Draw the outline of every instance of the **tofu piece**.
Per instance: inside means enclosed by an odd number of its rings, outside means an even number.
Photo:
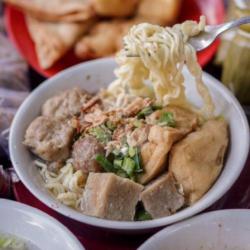
[[[201,129],[190,134],[182,140],[173,146],[170,154],[169,165],[169,169],[174,175],[177,180],[182,186],[189,205],[191,205],[202,197],[209,189],[213,184],[219,175],[222,169],[224,156],[228,145],[228,132],[226,120],[219,119],[221,120],[208,120],[201,128]]]
[[[172,146],[175,141],[182,137],[182,133],[177,129],[169,127],[163,127],[155,125],[150,128],[148,140],[141,148],[141,153],[144,171],[138,178],[139,183],[144,184],[148,183],[150,181],[158,175],[164,170],[167,158],[168,153]]]
[[[145,189],[141,194],[141,199],[143,203],[145,209],[152,217],[156,219],[161,217],[168,216],[174,213],[184,205],[184,197],[177,189],[178,185],[172,173],[168,173],[163,175],[148,185]]]
[[[164,112],[168,112],[172,113],[176,124],[175,128],[181,130],[179,131],[183,133],[183,137],[184,136],[189,133],[196,129],[198,126],[198,115],[195,113],[191,111],[184,108],[179,107],[171,105],[166,107],[161,110],[156,111],[146,118],[148,123],[150,124],[154,124],[156,120],[158,120],[162,113]]]
[[[143,188],[143,186],[136,183],[128,179],[120,177],[112,173],[90,173],[88,177],[83,196],[81,207],[82,211],[84,214],[110,220],[129,221],[133,221],[135,213],[135,209],[139,199],[139,196]]]

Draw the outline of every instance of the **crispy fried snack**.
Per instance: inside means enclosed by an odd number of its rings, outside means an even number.
[[[86,35],[81,39],[77,43],[75,47],[75,54],[80,58],[85,60],[90,59],[108,56],[112,55],[122,48],[123,43],[122,42],[122,38],[134,24],[141,22],[141,19],[133,19],[129,20],[121,19],[115,19],[111,21],[102,21],[98,23],[91,29],[90,33]]]
[[[163,25],[173,25],[176,20],[178,16],[182,0],[153,0],[155,1],[149,0],[141,0],[141,1],[138,7],[137,16],[145,19],[149,22],[156,24]]]
[[[45,21],[54,21],[75,22],[84,21],[96,15],[95,14],[94,9],[90,3],[86,0],[54,0],[50,1],[46,0],[3,0],[3,1],[12,5],[20,9],[31,16],[38,19]]]
[[[39,20],[27,16],[26,20],[29,32],[35,44],[36,53],[41,67],[45,69],[49,68],[69,50],[73,47],[77,40],[83,33],[87,31],[90,26],[90,22],[80,23],[72,23],[62,22],[58,23],[48,22],[43,22]]]
[[[97,14],[101,16],[112,17],[123,17],[130,16],[135,12],[137,3],[140,2],[137,0],[91,0],[94,8]]]

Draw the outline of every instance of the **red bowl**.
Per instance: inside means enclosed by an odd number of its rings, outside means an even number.
[[[81,60],[77,59],[72,51],[70,51],[60,60],[53,66],[49,69],[45,70],[40,67],[36,54],[34,44],[28,32],[23,13],[19,11],[14,8],[7,5],[5,9],[5,19],[7,31],[12,41],[15,45],[18,50],[21,54],[35,70],[45,77],[50,77],[62,70],[75,64],[81,62]],[[217,24],[222,22],[224,18],[224,9],[223,0],[183,0],[180,17],[178,21],[181,22],[185,20],[199,20],[199,15],[205,15],[207,18],[207,24]],[[218,44],[218,40],[213,45],[198,54],[199,63],[203,66],[209,62],[216,51]]]

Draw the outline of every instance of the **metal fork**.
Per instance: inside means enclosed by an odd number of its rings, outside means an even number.
[[[250,23],[250,16],[246,16],[229,22],[218,25],[206,25],[204,31],[200,33],[196,36],[190,38],[188,41],[194,48],[196,51],[200,51],[206,48],[212,44],[219,35],[230,29],[240,26],[240,25]]]

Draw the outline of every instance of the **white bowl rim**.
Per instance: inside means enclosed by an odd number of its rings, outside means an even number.
[[[205,72],[203,72],[203,76],[210,81],[216,91],[221,92],[226,96],[229,97],[232,103],[235,107],[243,124],[246,141],[240,142],[245,144],[241,159],[239,160],[236,173],[227,180],[231,184],[213,192],[217,195],[207,197],[206,203],[202,204],[198,202],[190,207],[170,216],[146,221],[134,221],[130,222],[124,221],[114,221],[88,216],[74,210],[64,205],[55,208],[55,206],[51,205],[48,199],[48,195],[43,194],[40,189],[33,189],[28,181],[26,183],[24,174],[18,167],[18,163],[15,159],[14,132],[15,128],[18,128],[18,123],[23,111],[28,104],[31,96],[44,88],[45,89],[49,87],[52,82],[56,81],[70,72],[76,70],[85,66],[89,66],[95,64],[102,64],[114,62],[114,58],[103,58],[81,63],[73,66],[64,70],[52,77],[46,80],[35,89],[31,93],[22,104],[18,110],[12,122],[9,138],[9,145],[10,157],[14,167],[21,181],[33,195],[49,207],[67,217],[83,223],[101,228],[113,229],[130,231],[151,229],[165,226],[190,217],[204,210],[213,204],[227,192],[235,182],[239,176],[245,164],[249,151],[249,144],[250,146],[249,138],[250,136],[248,122],[245,114],[240,104],[234,95],[222,84],[212,76]]]
[[[223,210],[218,210],[204,213],[179,222],[173,225],[168,226],[164,228],[146,240],[138,249],[138,250],[142,250],[147,249],[147,245],[152,243],[157,240],[160,240],[163,236],[167,236],[172,233],[175,232],[189,224],[192,226],[193,225],[198,224],[203,221],[211,218],[212,219],[216,217],[222,218],[229,215],[233,217],[233,216],[241,214],[247,214],[250,218],[250,210],[248,209],[225,209]]]
[[[37,215],[38,216],[43,217],[44,220],[49,221],[50,224],[53,224],[65,234],[69,238],[70,238],[72,243],[74,243],[74,248],[79,250],[83,250],[85,249],[83,246],[73,233],[66,227],[60,222],[51,216],[44,212],[38,209],[22,203],[16,201],[5,199],[0,198],[1,209],[0,211],[5,208],[13,211],[14,212],[17,210],[22,213],[22,212],[26,212],[29,214]],[[1,218],[1,213],[0,216]]]

